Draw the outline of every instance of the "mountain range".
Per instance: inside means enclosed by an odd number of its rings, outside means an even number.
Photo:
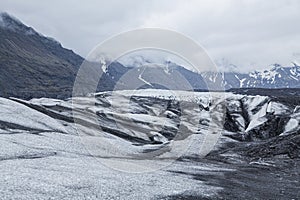
[[[140,56],[138,61],[131,65],[127,65],[121,61],[112,63],[104,59],[99,63],[86,60],[72,51],[65,48],[56,40],[42,35],[5,12],[0,17],[0,154],[1,168],[0,191],[2,199],[159,199],[299,199],[300,133],[300,67],[297,63],[284,67],[278,64],[271,65],[268,69],[246,73],[237,72],[235,65],[231,64],[225,73],[209,72],[197,73],[171,61],[154,61]],[[207,93],[207,87],[219,83],[227,92],[218,91]],[[76,95],[70,98],[74,92],[90,93],[86,96]],[[81,75],[82,64],[89,69]],[[73,87],[79,80],[81,88]]]
[[[7,97],[12,96],[27,99],[37,97],[66,98],[71,96],[74,82],[78,70],[84,59],[71,50],[65,48],[58,42],[54,39],[44,36],[7,13],[0,13],[0,96]],[[155,88],[166,89],[183,89],[206,90],[208,84],[214,84],[216,78],[222,78],[222,86],[225,89],[238,88],[299,88],[300,72],[300,67],[296,62],[286,68],[276,63],[272,65],[267,69],[248,73],[230,72],[219,73],[211,72],[206,72],[196,73],[178,64],[168,61],[158,64],[148,63],[142,68],[134,66],[125,66],[118,62],[114,62],[104,68],[101,63],[94,65],[96,70],[101,70],[102,76],[98,84],[96,91],[103,91],[112,90],[116,88],[121,89]]]

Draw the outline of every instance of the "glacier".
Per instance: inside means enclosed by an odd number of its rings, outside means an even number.
[[[238,152],[223,151],[226,145],[240,143],[244,145],[279,137],[292,137],[299,129],[300,113],[296,106],[287,105],[273,100],[266,96],[255,96],[216,92],[198,92],[146,89],[133,91],[113,91],[96,93],[85,97],[76,97],[64,100],[45,98],[26,100],[14,98],[0,98],[0,163],[1,167],[0,192],[5,195],[0,198],[27,199],[47,199],[51,198],[76,199],[169,199],[173,196],[191,195],[203,198],[216,198],[224,186],[206,184],[206,179],[193,178],[193,173],[197,173],[197,177],[220,176],[237,171],[235,164],[247,163],[252,166],[273,166],[272,162],[268,160],[244,160]],[[225,164],[205,158],[212,156],[216,152],[227,160]]]

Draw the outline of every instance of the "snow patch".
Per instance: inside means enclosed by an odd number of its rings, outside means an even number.
[[[108,69],[107,64],[105,58],[101,57],[100,59],[101,67],[103,72],[106,73],[108,72]]]

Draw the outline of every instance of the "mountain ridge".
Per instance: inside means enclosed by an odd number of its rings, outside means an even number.
[[[220,88],[228,89],[235,88],[300,88],[299,80],[300,82],[300,66],[296,62],[292,62],[292,66],[288,66],[284,67],[276,63],[269,66],[265,69],[256,70],[248,72],[249,73],[238,72],[236,65],[227,62],[225,69],[232,69],[232,71],[225,70],[225,71],[216,72],[206,71],[198,73],[191,71],[195,76],[199,76],[199,79],[204,79],[206,82],[206,84],[214,84],[217,77],[222,76],[221,78],[223,79],[222,84]],[[176,64],[169,61],[166,61],[160,64],[167,66],[167,70],[179,70],[184,67]],[[143,63],[148,65],[151,61],[144,57],[145,63]],[[203,84],[200,88],[195,87],[195,89],[207,89]],[[141,63],[141,59],[139,58],[138,66],[142,65]],[[192,80],[191,84],[192,86],[197,85]],[[217,65],[225,66],[219,62]],[[133,68],[135,66],[129,65]],[[218,67],[221,71],[220,67]]]
[[[45,97],[65,99],[72,96],[73,87],[79,68],[85,59],[78,55],[71,50],[65,48],[56,40],[42,35],[30,27],[25,25],[19,20],[6,13],[0,13],[0,96],[5,97],[11,96],[26,99]],[[98,92],[119,89],[132,89],[159,88],[179,90],[208,90],[208,85],[216,85],[216,81],[222,80],[220,85],[216,87],[226,90],[233,88],[300,88],[300,67],[296,62],[290,67],[283,67],[277,63],[267,70],[258,70],[249,73],[229,72],[220,73],[208,72],[197,73],[190,70],[169,60],[160,64],[161,68],[153,67],[149,67],[154,65],[150,60],[144,59],[148,67],[144,66],[143,72],[139,72],[134,66],[127,67],[116,61],[107,66],[100,63],[91,63],[95,69],[95,73],[91,76],[97,80],[99,74],[101,74],[100,80],[97,87],[94,92]],[[237,69],[235,65],[229,64],[230,68]],[[137,65],[143,65],[143,58]]]
[[[0,40],[0,95],[5,97],[14,96],[14,97],[29,98],[45,96],[63,98],[70,96],[72,90],[72,86],[78,69],[83,61],[82,57],[76,54],[71,50],[63,48],[61,44],[55,40],[44,36],[38,33],[33,29],[25,25],[18,20],[6,13],[1,13]]]

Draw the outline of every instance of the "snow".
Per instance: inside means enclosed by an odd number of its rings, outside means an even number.
[[[286,106],[280,103],[276,102],[271,102],[268,104],[267,111],[268,113],[272,113],[276,115],[287,114],[285,113],[290,113],[290,109]]]
[[[9,123],[13,124],[17,124],[23,127],[24,127],[35,130],[44,131],[51,131],[66,132],[65,129],[63,125],[52,118],[46,115],[28,107],[14,101],[3,98],[0,98],[0,121]]]
[[[107,73],[108,71],[108,66],[107,66],[105,58],[101,57],[100,61],[101,65],[101,68],[104,73]]]
[[[291,132],[299,129],[299,120],[295,119],[293,119],[293,118],[289,120],[285,127],[284,132],[280,135],[285,135]]]
[[[153,87],[151,83],[142,78],[142,75],[146,69],[145,67],[141,73],[140,73],[138,77],[141,81],[150,86]]]
[[[181,101],[185,101],[197,103],[201,103],[202,105],[207,106],[212,98],[223,99],[226,97],[225,93],[219,92],[202,92],[182,91],[167,90],[159,89],[145,89],[143,90],[134,90],[136,91],[128,90],[124,90],[114,91],[113,93],[125,96],[135,96],[152,97],[162,99],[176,100]],[[98,95],[103,93],[97,93]]]
[[[222,173],[233,170],[215,164],[203,162],[187,162],[174,160],[180,156],[205,155],[213,149],[219,149],[224,143],[234,141],[225,136],[234,134],[223,129],[222,119],[227,110],[239,126],[239,134],[243,134],[264,123],[268,114],[291,114],[291,118],[285,127],[284,135],[299,128],[300,115],[297,108],[293,114],[281,103],[271,101],[268,97],[258,96],[237,95],[232,93],[211,92],[174,91],[168,90],[146,89],[144,90],[124,90],[98,93],[87,97],[78,97],[66,100],[62,100],[43,98],[27,101],[16,99],[8,99],[0,98],[0,124],[4,122],[15,125],[20,125],[10,127],[0,126],[0,153],[1,169],[0,190],[2,198],[45,199],[53,198],[58,199],[74,199],[78,198],[89,199],[145,199],[158,198],[186,192],[190,194],[209,197],[217,194],[220,188],[205,184],[186,175],[197,170],[197,174],[207,175],[217,173]],[[66,117],[72,116],[85,122],[76,124],[60,119],[56,119],[29,107],[37,106]],[[242,103],[251,120],[249,126],[245,128],[245,120],[242,114]],[[174,103],[180,102],[180,116],[176,111],[176,106],[169,110],[170,100]],[[163,128],[173,134],[176,139],[172,140],[164,135]],[[148,142],[144,143],[135,140],[125,139],[131,136]],[[238,155],[231,155],[232,159],[238,160]],[[151,144],[150,136],[156,142]],[[37,135],[32,130],[39,130]],[[173,173],[178,170],[183,173]],[[92,113],[96,118],[90,117]],[[252,164],[265,164],[252,162]]]
[[[170,73],[169,64],[171,62],[167,62],[165,67],[163,68],[165,73],[169,75],[172,73]]]
[[[243,86],[243,84],[246,79],[246,78],[241,79],[236,75],[234,75],[237,80],[238,78],[239,83],[239,87],[242,88]]]
[[[293,113],[299,113],[300,111],[300,106],[296,106],[293,111]]]
[[[257,73],[259,72],[256,71],[251,73],[250,72],[249,77],[251,77],[257,79],[258,78]]]
[[[261,78],[259,79],[271,81],[271,83],[275,83],[274,82],[276,78],[276,76],[277,76],[281,75],[275,70],[260,70],[262,71],[257,71],[254,73],[250,73],[250,77],[252,77],[256,79]]]
[[[243,87],[244,83],[244,81],[247,79],[245,78],[244,78],[240,80],[240,87]]]
[[[247,103],[249,116],[251,120],[245,132],[248,132],[254,128],[266,122],[267,120],[266,116],[268,105],[267,103],[264,103],[259,110],[259,111],[253,114],[253,112],[252,111],[258,107],[261,104],[267,100],[268,100],[268,97],[258,96],[250,96]]]
[[[248,126],[246,130],[244,131],[247,132],[248,132],[253,129],[266,122],[267,120],[267,118],[263,117],[257,117],[259,118],[255,118],[252,120],[251,121]]]
[[[299,109],[300,107],[298,106],[296,106],[293,112],[290,117],[291,117],[290,119],[285,126],[284,132],[280,135],[286,135],[293,132],[298,131],[300,128],[300,114]]]
[[[106,101],[113,107],[105,107],[101,106],[93,107],[87,107],[87,105],[94,105],[96,101],[98,105],[102,105],[104,100],[89,98],[76,98],[74,106],[79,109],[85,109],[90,112],[95,113],[104,113],[108,120],[113,120],[117,122],[120,127],[127,129],[128,126],[134,122],[139,124],[139,128],[135,129],[132,133],[125,131],[128,135],[137,136],[146,140],[152,130],[159,131],[162,126],[176,129],[176,124],[171,119],[177,115],[170,111],[163,112],[161,105],[152,105],[151,107],[144,105],[147,109],[153,113],[151,116],[147,114],[139,113],[141,109],[140,105],[133,102],[129,104],[129,100],[132,96],[137,97],[148,97],[166,100],[170,100],[182,102],[190,102],[196,105],[202,105],[203,107],[212,109],[212,105],[222,104],[226,100],[228,103],[228,108],[234,118],[239,126],[240,131],[248,132],[254,128],[259,126],[267,121],[266,117],[267,113],[279,115],[290,113],[289,108],[278,102],[270,102],[269,97],[259,96],[255,96],[235,95],[231,93],[213,92],[194,92],[151,89],[146,89],[142,90],[122,90],[118,91],[97,93],[95,96],[106,96]],[[187,127],[192,132],[198,132],[198,127],[193,125],[200,119],[207,119],[211,118],[210,114],[204,110],[200,111],[196,106],[194,110],[186,110],[185,116],[195,116],[197,117],[182,118],[182,125]],[[36,104],[41,104],[47,107],[56,106],[58,105],[62,107],[71,108],[71,104],[64,101],[52,99],[45,99],[35,99],[31,100],[31,103]],[[248,114],[250,118],[250,122],[247,128],[245,125],[245,121],[241,114],[239,99],[243,99],[244,103],[248,110]],[[100,123],[102,123],[110,126],[108,121],[105,120]],[[201,130],[207,129],[201,125]],[[195,115],[195,113],[200,112],[200,115]],[[166,118],[168,116],[172,117],[170,119]],[[223,113],[220,109],[219,113]]]
[[[44,106],[55,106],[60,104],[63,103],[63,100],[54,99],[48,98],[35,98],[33,99],[32,99],[29,101],[33,104],[38,105],[42,104]]]
[[[80,157],[59,156],[55,156],[39,159],[6,161],[2,163],[1,178],[0,183],[1,187],[0,191],[3,199],[100,199],[150,199],[185,193],[187,191],[191,194],[206,197],[208,198],[217,194],[221,188],[204,184],[204,182],[190,178],[189,176],[179,175],[168,171],[173,171],[194,172],[196,167],[198,174],[211,174],[229,171],[228,169],[214,166],[215,165],[204,164],[200,166],[192,164],[187,164],[178,162],[164,170],[147,173],[135,174],[116,171],[101,165],[97,159],[90,157],[77,155]]]
[[[211,107],[210,103],[211,104],[214,100],[216,104],[224,102],[225,98],[228,103],[228,107],[227,107],[234,117],[236,121],[239,126],[240,131],[248,132],[253,129],[267,122],[266,114],[271,114],[280,115],[290,113],[289,108],[280,103],[276,102],[271,102],[269,97],[261,96],[256,96],[234,95],[232,93],[212,92],[195,92],[163,90],[151,89],[144,89],[146,90],[126,91],[128,90],[119,91],[115,91],[112,93],[127,97],[133,96],[142,97],[152,97],[160,99],[173,100],[183,102],[189,102],[193,103],[200,104],[205,108]],[[243,99],[245,105],[247,109],[248,114],[250,118],[250,122],[248,126],[249,127],[245,127],[245,121],[243,117],[240,113],[242,112],[240,106],[241,106],[239,100]],[[190,123],[189,122],[192,118],[188,119],[190,120],[186,120],[182,123],[192,132],[196,132],[197,128],[198,127],[192,128],[194,122]],[[200,119],[207,119],[211,118],[208,112],[200,111]],[[120,99],[119,97],[116,104],[120,105],[124,105],[124,102],[120,103]],[[205,126],[199,126],[202,131],[206,129]],[[123,109],[117,106],[116,110],[121,110]],[[144,121],[151,121],[151,123],[156,123],[149,119]],[[192,115],[197,111],[194,111],[188,115]]]
[[[179,138],[175,141],[170,141],[157,130],[161,127],[177,128],[175,121],[171,118],[166,118],[167,114],[176,118],[175,112],[168,110],[164,113],[165,109],[160,100],[156,105],[142,105],[132,102],[131,106],[123,106],[133,92],[125,91],[120,91],[108,94],[104,97],[95,96],[85,97],[77,97],[73,102],[71,99],[66,101],[43,98],[26,101],[16,99],[12,100],[0,98],[0,121],[18,124],[33,129],[40,129],[39,134],[31,134],[29,130],[7,129],[0,128],[0,149],[1,171],[0,190],[2,198],[25,199],[113,199],[147,199],[158,198],[187,192],[194,195],[208,197],[216,195],[220,188],[213,186],[207,185],[184,174],[195,171],[201,175],[209,174],[222,173],[233,170],[208,163],[175,161],[173,155],[192,155],[199,152],[200,146],[205,141],[204,133],[195,135],[188,135],[185,140]],[[50,117],[25,105],[42,106],[49,111],[55,112],[58,105],[63,110],[60,114],[69,116],[71,103],[77,110],[82,112],[86,111],[95,113],[102,111],[107,118],[99,119],[102,125],[113,127],[125,134],[131,134],[141,138],[146,138],[144,130],[140,133],[139,129],[148,129],[148,133],[157,141],[162,141],[162,144],[155,144],[135,145],[135,142],[129,141],[102,130],[79,124],[77,125]],[[187,126],[189,132],[197,131],[197,127],[193,126],[194,121],[201,117],[208,117],[210,113],[203,111],[199,117],[199,109],[185,110],[182,115],[183,126]],[[153,96],[159,95],[162,99],[177,98],[175,94],[171,97],[171,91],[162,91],[144,90],[136,93],[141,97],[144,95]],[[159,152],[158,160],[146,159],[135,159],[146,153]],[[197,95],[198,101],[205,102],[210,95],[202,93]],[[182,92],[178,94],[183,98],[192,101],[191,93]],[[150,114],[130,112],[134,110],[141,111],[146,108],[142,106],[148,106]],[[84,126],[84,130],[90,134],[75,134],[80,126]],[[214,147],[213,141],[210,145],[206,144],[204,150],[209,151]],[[64,132],[57,130],[63,123],[67,125]],[[75,116],[85,120],[90,120],[83,114]],[[102,105],[104,101],[112,104],[109,108]],[[109,123],[111,119],[117,120],[117,125]],[[180,171],[184,173],[178,175],[175,171]],[[19,134],[12,134],[17,130]],[[217,105],[219,100],[214,101]],[[216,134],[211,135],[218,138]],[[147,171],[152,173],[141,173]]]

